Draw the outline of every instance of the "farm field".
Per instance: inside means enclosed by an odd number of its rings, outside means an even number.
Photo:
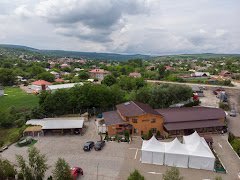
[[[17,109],[22,109],[20,108],[26,109],[31,108],[37,106],[38,102],[38,99],[36,95],[28,94],[24,92],[24,91],[17,87],[7,87],[3,90],[5,91],[4,93],[8,95],[0,97],[0,111],[4,112],[8,111],[9,108],[13,106]]]

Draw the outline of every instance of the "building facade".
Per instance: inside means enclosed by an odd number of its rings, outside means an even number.
[[[103,80],[105,76],[110,74],[110,72],[103,69],[93,69],[89,71],[90,75],[90,77],[94,79],[99,79],[97,80],[102,81]]]
[[[116,106],[117,111],[112,111],[104,112],[103,116],[107,129],[109,135],[123,134],[125,130],[130,132],[130,134],[139,135],[147,134],[150,130],[154,133],[160,132],[163,135],[169,134],[170,135],[183,135],[190,134],[195,130],[200,133],[209,132],[221,131],[225,128],[226,124],[225,120],[226,116],[225,112],[221,109],[217,108],[199,107],[172,108],[160,109],[152,109],[149,105],[134,101],[130,101]]]

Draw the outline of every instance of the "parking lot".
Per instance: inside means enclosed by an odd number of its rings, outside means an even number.
[[[48,160],[49,169],[46,174],[47,176],[51,175],[55,163],[59,157],[64,158],[72,167],[77,166],[81,167],[84,172],[84,176],[80,179],[89,180],[97,179],[98,174],[98,180],[108,180],[117,179],[119,172],[125,158],[126,151],[128,150],[129,144],[127,143],[107,142],[105,146],[101,151],[97,151],[93,150],[89,152],[83,152],[83,146],[85,142],[90,140],[95,141],[100,140],[100,136],[96,134],[96,129],[93,121],[85,123],[88,127],[86,133],[82,136],[77,135],[75,136],[61,136],[57,135],[53,136],[47,136],[38,138],[38,142],[34,145],[41,151],[41,153],[45,154]],[[2,157],[6,158],[12,162],[16,163],[15,158],[15,154],[19,154],[26,157],[27,153],[27,147],[17,147],[13,145],[7,150],[2,153]]]
[[[79,179],[92,180],[96,179],[101,180],[126,180],[129,175],[134,169],[138,169],[140,173],[144,175],[147,180],[157,180],[162,179],[162,175],[167,170],[167,166],[162,166],[147,164],[143,164],[140,162],[141,154],[141,147],[142,141],[140,137],[133,137],[133,140],[131,144],[125,143],[107,142],[105,147],[100,151],[93,150],[89,152],[84,152],[82,148],[85,142],[90,140],[95,141],[100,140],[100,136],[96,132],[96,128],[93,120],[85,124],[88,126],[86,133],[82,136],[76,135],[59,136],[61,135],[40,137],[35,145],[43,154],[45,154],[48,160],[49,169],[46,174],[46,177],[51,175],[55,163],[59,157],[64,158],[69,163],[71,167],[78,166],[82,168],[84,172],[84,176]],[[233,152],[227,142],[225,136],[215,135],[214,137],[214,148],[222,160],[228,172],[227,174],[221,174],[209,171],[192,169],[179,168],[181,174],[185,180],[193,180],[214,179],[218,174],[225,180],[236,179],[237,172],[240,171],[240,161]],[[27,147],[23,147],[19,148],[12,144],[9,149],[3,152],[2,156],[15,163],[15,154],[19,154],[26,157]]]

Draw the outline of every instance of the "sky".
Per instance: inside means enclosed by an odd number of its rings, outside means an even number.
[[[240,0],[0,0],[0,44],[13,44],[24,45],[40,49],[51,49],[81,51],[94,52],[108,52],[134,54],[147,54],[154,55],[192,53],[240,53]]]

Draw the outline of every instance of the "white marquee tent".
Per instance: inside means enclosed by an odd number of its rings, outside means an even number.
[[[188,150],[184,144],[180,143],[178,139],[176,138],[171,142],[165,143],[165,162],[164,164],[169,166],[173,166],[187,168],[188,166]]]
[[[186,145],[189,152],[189,168],[201,169],[210,170],[214,170],[215,161],[215,157],[211,150],[207,144],[204,138],[203,138],[198,135],[196,131],[194,133],[188,136],[185,136],[183,137],[183,141]]]
[[[195,132],[188,136],[183,136],[183,144],[176,138],[170,142],[161,142],[157,140],[154,136],[148,141],[143,141],[142,148],[142,155],[141,159],[142,163],[146,163],[163,165],[181,167],[186,168],[190,168],[210,170],[214,170],[215,158],[211,150],[207,144],[204,138],[200,137],[197,132]]]
[[[153,164],[163,165],[164,163],[164,154],[165,150],[164,143],[163,143],[159,141],[153,136],[150,140],[146,141],[143,141],[142,150],[142,157],[141,159],[142,163],[146,163]]]

